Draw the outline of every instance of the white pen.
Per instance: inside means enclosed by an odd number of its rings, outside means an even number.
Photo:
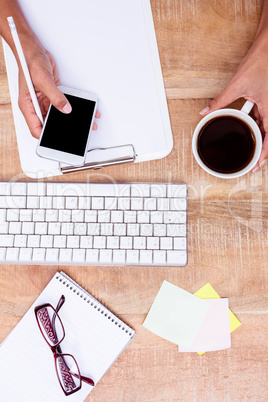
[[[40,120],[42,124],[42,126],[44,122],[38,101],[36,95],[30,75],[28,67],[25,58],[19,38],[16,27],[14,22],[13,17],[8,17],[7,19],[18,55],[21,65],[26,81],[30,94],[36,114]]]

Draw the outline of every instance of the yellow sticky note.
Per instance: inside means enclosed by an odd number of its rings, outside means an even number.
[[[220,297],[213,287],[212,287],[210,283],[208,283],[205,285],[196,292],[195,291],[194,295],[203,299],[207,299],[220,298]],[[229,309],[230,329],[231,333],[241,325],[241,323],[236,317],[230,309]],[[201,355],[205,353],[206,352],[198,352],[199,355]]]

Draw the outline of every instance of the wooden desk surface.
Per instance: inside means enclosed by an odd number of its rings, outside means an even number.
[[[266,383],[268,322],[267,317],[267,265],[268,167],[258,172],[236,180],[224,181],[210,176],[199,168],[191,153],[191,139],[194,128],[200,118],[198,112],[225,86],[252,43],[261,13],[261,0],[151,0],[174,137],[174,148],[166,159],[146,163],[134,164],[56,178],[52,180],[85,181],[89,175],[94,181],[106,181],[108,175],[119,181],[184,182],[189,185],[189,262],[187,268],[99,267],[22,266],[0,266],[0,342],[5,338],[31,305],[58,269],[65,271],[136,330],[137,337],[118,359],[86,400],[95,402],[100,401],[260,401],[268,399],[268,392]],[[164,278],[192,293],[209,281],[222,297],[229,297],[230,307],[243,324],[232,335],[232,347],[228,350],[203,355],[178,353],[177,346],[154,335],[141,326]],[[2,50],[0,50],[0,180],[29,180],[21,171],[18,154]]]

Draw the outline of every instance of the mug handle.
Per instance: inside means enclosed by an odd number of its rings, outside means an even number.
[[[249,114],[252,109],[254,105],[254,103],[250,101],[246,101],[241,110],[241,112],[243,112],[247,114]]]

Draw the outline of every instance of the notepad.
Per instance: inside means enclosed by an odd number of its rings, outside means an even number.
[[[53,355],[41,334],[37,324],[33,307],[46,303],[56,307],[61,295],[65,295],[65,302],[60,310],[59,314],[65,329],[65,337],[61,344],[62,352],[72,354],[77,361],[82,375],[92,378],[96,385],[108,369],[135,336],[135,332],[106,308],[85,290],[65,274],[61,272],[56,274],[36,301],[11,333],[1,345],[0,350],[0,390],[1,400],[26,402],[33,401],[57,401],[80,402],[84,400],[93,387],[84,383],[79,391],[67,397],[64,394],[57,379]]]

